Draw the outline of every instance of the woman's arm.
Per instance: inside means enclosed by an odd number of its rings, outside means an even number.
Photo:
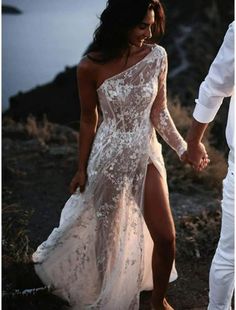
[[[161,67],[158,79],[158,90],[157,95],[153,104],[150,117],[153,124],[155,128],[168,145],[175,150],[180,158],[187,149],[187,144],[179,133],[171,117],[167,107],[166,83],[167,71],[168,64],[167,63],[167,57],[166,53],[165,53],[161,63]]]
[[[84,189],[87,175],[86,171],[89,157],[93,141],[96,133],[98,121],[98,101],[96,89],[96,84],[91,66],[93,66],[85,59],[83,59],[77,68],[77,75],[78,87],[80,103],[81,110],[80,123],[79,147],[78,170],[76,174],[71,183],[70,188],[71,193],[73,193],[79,185],[81,193]]]

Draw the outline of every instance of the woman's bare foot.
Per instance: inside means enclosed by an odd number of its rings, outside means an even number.
[[[155,305],[154,307],[154,303],[151,302],[151,310],[174,310],[174,308],[172,308],[169,304],[166,299],[164,299],[162,304],[155,304]]]

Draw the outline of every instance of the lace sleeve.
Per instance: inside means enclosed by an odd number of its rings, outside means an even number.
[[[166,51],[161,62],[161,67],[160,72],[158,78],[158,90],[157,95],[153,104],[150,117],[153,125],[158,132],[168,145],[176,151],[179,157],[187,150],[187,145],[186,143],[178,131],[167,108],[166,82],[167,72],[168,65]]]

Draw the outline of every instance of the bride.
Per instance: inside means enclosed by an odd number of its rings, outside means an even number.
[[[163,34],[165,17],[161,3],[157,0],[108,0],[107,6],[101,15],[100,25],[95,32],[93,41],[78,65],[77,73],[81,110],[78,169],[70,185],[72,194],[62,210],[59,226],[54,229],[46,241],[41,244],[33,255],[36,272],[45,284],[53,287],[53,293],[67,300],[74,310],[92,309],[111,310],[124,310],[139,309],[139,295],[142,290],[152,290],[151,308],[156,310],[173,309],[165,299],[168,283],[178,277],[174,268],[175,248],[175,229],[169,202],[166,174],[161,148],[156,136],[155,129],[176,152],[181,160],[186,160],[186,143],[178,132],[167,109],[166,89],[167,57],[165,49],[155,43],[159,35]],[[98,129],[98,107],[102,112],[103,119]],[[201,169],[207,165],[207,154],[201,163]]]

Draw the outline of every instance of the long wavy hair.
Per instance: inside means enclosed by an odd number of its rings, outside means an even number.
[[[102,13],[100,17],[100,23],[97,29],[95,30],[92,42],[87,49],[84,54],[93,60],[99,62],[105,62],[121,55],[129,46],[129,31],[143,21],[148,9],[154,10],[155,16],[155,22],[152,27],[152,38],[147,41],[149,43],[157,43],[161,35],[163,35],[165,27],[165,16],[163,8],[159,0],[108,0],[105,10]],[[100,56],[95,58],[88,54],[92,52],[97,52]]]

